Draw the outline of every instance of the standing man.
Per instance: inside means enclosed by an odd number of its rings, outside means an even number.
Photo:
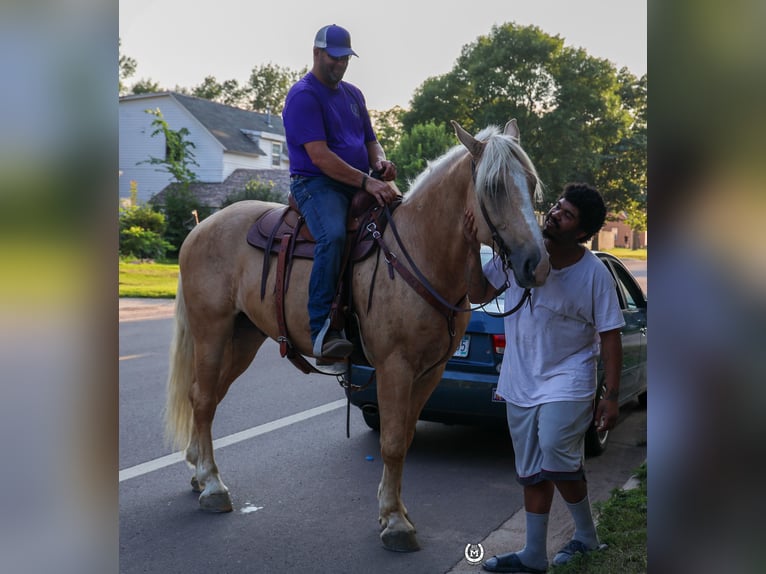
[[[351,55],[358,56],[351,48],[349,31],[335,24],[322,27],[317,33],[314,41],[312,70],[291,87],[286,98],[283,115],[291,172],[291,191],[316,242],[313,267],[310,278],[308,308],[314,357],[344,358],[352,352],[353,346],[339,331],[331,330],[329,316],[339,276],[346,235],[346,219],[351,197],[359,188],[373,195],[381,206],[387,204],[399,196],[386,182],[396,179],[396,166],[388,160],[373,130],[362,92],[354,85],[342,81]],[[381,180],[369,177],[370,168],[380,174]]]
[[[543,234],[552,269],[545,285],[534,289],[527,304],[504,320],[507,345],[501,368],[497,391],[506,401],[508,423],[513,445],[518,482],[523,486],[526,517],[526,545],[522,550],[492,557],[482,565],[485,571],[542,573],[548,569],[547,538],[548,519],[555,487],[566,503],[575,523],[574,537],[554,556],[553,565],[565,564],[576,554],[601,549],[591,511],[584,471],[584,437],[589,425],[595,424],[600,432],[613,428],[618,418],[618,395],[622,362],[621,328],[624,322],[611,275],[600,260],[583,245],[604,223],[606,210],[602,197],[594,188],[584,184],[567,184],[563,194],[546,215]],[[472,251],[468,265],[469,297],[473,303],[489,302],[509,281],[498,256],[481,268],[474,214],[465,212],[465,234]],[[597,365],[599,353],[603,361],[606,391],[593,411],[593,402],[597,387]],[[505,298],[506,304],[520,299],[521,289],[511,281]]]

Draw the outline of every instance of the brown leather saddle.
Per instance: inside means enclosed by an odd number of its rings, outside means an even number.
[[[288,205],[269,210],[251,226],[247,234],[247,243],[277,257],[276,296],[276,308],[279,331],[280,354],[288,359],[305,373],[317,371],[300,353],[295,350],[288,337],[284,312],[284,297],[288,287],[293,258],[314,259],[315,241],[292,195],[290,195]],[[390,205],[388,210],[378,205],[374,197],[361,189],[353,196],[347,218],[347,240],[338,284],[331,313],[332,328],[339,329],[344,327],[346,313],[353,308],[350,296],[349,281],[343,278],[349,276],[353,263],[363,260],[378,249],[374,232],[382,233],[388,221],[388,214],[399,205],[400,199]],[[260,291],[262,301],[265,296],[266,285],[272,258],[264,256]],[[355,358],[367,362],[356,354]]]

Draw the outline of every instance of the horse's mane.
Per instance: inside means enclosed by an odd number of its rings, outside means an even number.
[[[517,140],[507,135],[501,133],[497,126],[489,126],[480,132],[475,138],[481,141],[485,141],[486,145],[477,167],[475,184],[477,196],[480,201],[487,200],[495,204],[504,204],[511,200],[510,194],[516,182],[506,181],[512,170],[507,169],[509,165],[518,164],[526,175],[532,181],[534,191],[533,196],[535,201],[542,202],[543,198],[542,183],[532,162]],[[507,197],[497,198],[498,193],[504,193]]]
[[[496,196],[501,190],[508,195],[513,187],[509,182],[498,180],[507,178],[511,170],[502,168],[514,163],[518,164],[527,175],[534,183],[534,199],[540,203],[543,199],[542,183],[532,162],[526,153],[516,140],[506,135],[502,134],[497,126],[491,125],[477,133],[476,139],[486,144],[476,171],[476,192],[480,200],[489,200],[493,202],[502,203],[511,198],[497,198]],[[427,168],[412,181],[408,197],[416,194],[423,185],[425,180],[445,169],[465,151],[465,147],[461,144],[457,144],[438,158],[428,163]]]

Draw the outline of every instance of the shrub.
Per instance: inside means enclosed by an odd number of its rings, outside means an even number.
[[[140,206],[134,206],[121,210],[119,218],[119,227],[120,231],[126,230],[135,227],[139,227],[145,230],[154,232],[159,235],[163,234],[167,226],[165,218],[163,214],[155,210],[149,205],[144,205]]]
[[[132,226],[120,231],[120,242],[119,252],[122,257],[133,257],[139,259],[163,259],[167,251],[173,247],[170,243],[166,241],[157,233],[153,231],[145,229],[139,226]]]
[[[256,200],[280,203],[285,204],[287,203],[282,193],[276,190],[273,182],[264,182],[260,180],[250,180],[246,185],[244,190],[233,192],[222,202],[222,208],[239,201],[248,200]]]

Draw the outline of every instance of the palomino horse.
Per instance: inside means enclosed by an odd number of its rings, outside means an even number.
[[[216,409],[234,380],[247,368],[265,339],[279,337],[274,294],[276,264],[270,266],[265,298],[261,299],[261,277],[264,253],[246,244],[245,237],[250,226],[276,204],[243,200],[207,217],[189,234],[181,249],[175,332],[172,344],[166,415],[167,432],[179,447],[186,447],[185,459],[194,469],[192,484],[202,509],[217,512],[232,511],[231,499],[214,460],[211,428]],[[486,128],[475,138],[453,122],[458,139],[462,143],[431,164],[417,179],[393,217],[402,244],[393,243],[390,224],[382,235],[396,251],[401,244],[434,290],[453,305],[468,310],[466,272],[469,248],[463,232],[464,211],[486,214],[476,218],[479,240],[489,245],[496,243],[510,261],[516,281],[522,288],[542,285],[550,267],[531,201],[540,184],[533,165],[520,146],[516,121],[510,121],[502,134],[494,127]],[[470,318],[467,312],[456,313],[452,332],[441,313],[398,276],[393,281],[387,272],[375,273],[376,265],[386,265],[380,251],[354,266],[352,290],[358,316],[365,355],[376,370],[381,430],[380,443],[384,468],[378,492],[382,545],[394,551],[413,551],[420,548],[400,494],[404,459],[413,438],[420,410],[442,376],[445,363],[455,350]],[[284,303],[287,330],[297,351],[309,357],[312,351],[307,308],[307,289],[312,261],[295,259]]]

